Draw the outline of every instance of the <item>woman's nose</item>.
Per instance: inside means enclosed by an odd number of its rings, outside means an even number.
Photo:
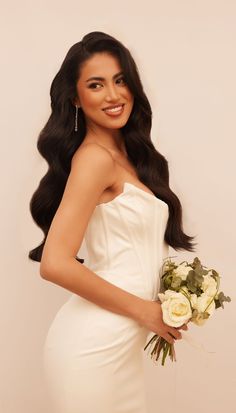
[[[109,86],[111,87],[107,87],[107,97],[106,95],[107,100],[115,100],[119,98],[119,95],[117,90],[115,86]]]

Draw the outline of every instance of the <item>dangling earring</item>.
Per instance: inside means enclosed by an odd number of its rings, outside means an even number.
[[[76,133],[78,130],[78,107],[76,104],[75,122],[75,129],[74,129]]]

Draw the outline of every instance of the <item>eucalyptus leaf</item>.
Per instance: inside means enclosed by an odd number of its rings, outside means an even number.
[[[215,299],[215,309],[219,308],[220,306],[221,308],[221,304],[219,300],[217,299]]]
[[[220,304],[220,306],[224,309],[223,301],[224,302],[230,302],[231,300],[232,299],[228,296],[225,296],[223,292],[221,291],[222,292],[218,293],[218,300]]]
[[[187,288],[193,293],[197,293],[197,289],[201,288],[202,283],[204,279],[203,275],[199,272],[202,272],[198,269],[194,270],[190,270],[188,275],[186,279],[187,284]]]
[[[175,290],[179,289],[180,286],[182,281],[181,277],[175,276],[174,276],[171,283],[171,287]]]

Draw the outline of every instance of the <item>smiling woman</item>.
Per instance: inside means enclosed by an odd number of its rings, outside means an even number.
[[[71,292],[70,297],[57,313],[48,331],[43,350],[45,380],[56,413],[147,413],[142,353],[149,331],[154,332],[171,343],[182,336],[179,330],[164,323],[160,303],[156,301],[160,284],[159,273],[170,244],[177,249],[193,250],[192,238],[182,231],[182,211],[180,202],[169,186],[168,162],[153,145],[150,135],[152,111],[149,102],[144,92],[135,62],[127,48],[112,36],[101,32],[92,32],[70,48],[50,87],[52,112],[38,139],[38,151],[48,162],[49,168],[32,197],[30,205],[32,216],[45,235],[43,242],[28,254],[31,259],[40,261],[40,277]],[[87,248],[88,262],[76,256],[84,239]]]
[[[83,64],[80,77],[77,83],[77,97],[74,102],[83,112],[86,120],[93,132],[86,137],[87,141],[100,133],[104,133],[103,128],[115,127],[112,124],[116,121],[115,126],[116,130],[112,130],[114,138],[121,140],[122,137],[120,129],[126,124],[130,116],[133,107],[134,99],[132,94],[124,80],[124,76],[118,58],[106,52],[95,53],[88,61]],[[111,123],[108,124],[108,117],[111,118]],[[103,117],[103,113],[108,116]]]

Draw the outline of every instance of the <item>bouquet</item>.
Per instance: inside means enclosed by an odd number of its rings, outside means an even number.
[[[195,257],[192,263],[184,261],[177,265],[169,256],[163,264],[162,269],[160,293],[157,294],[161,302],[163,321],[168,325],[174,327],[179,327],[189,321],[201,327],[214,312],[214,310],[220,307],[224,308],[223,301],[231,302],[231,298],[225,296],[223,292],[219,292],[220,278],[221,278],[216,270],[208,268],[202,265],[198,257]],[[168,354],[172,361],[176,361],[176,357],[174,345],[168,342],[163,338],[155,334],[149,341],[144,348],[144,350],[153,343],[155,343],[151,354],[152,359],[155,355],[157,361],[162,351],[162,366]]]

